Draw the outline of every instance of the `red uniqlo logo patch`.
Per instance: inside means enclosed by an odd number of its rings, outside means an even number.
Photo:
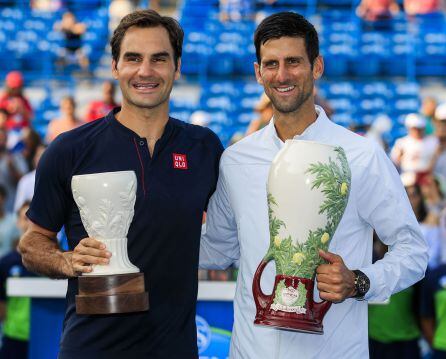
[[[184,170],[188,169],[187,160],[186,155],[173,153],[173,167],[177,169],[184,169]]]

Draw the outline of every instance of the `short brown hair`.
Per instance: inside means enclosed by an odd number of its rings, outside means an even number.
[[[130,27],[149,28],[161,26],[167,30],[170,42],[174,52],[175,67],[177,70],[179,57],[180,59],[182,55],[182,48],[184,33],[179,23],[173,18],[166,16],[162,16],[153,10],[139,10],[131,13],[122,18],[118,26],[114,31],[113,35],[110,41],[112,56],[113,60],[117,63],[120,55],[121,44],[126,32]]]

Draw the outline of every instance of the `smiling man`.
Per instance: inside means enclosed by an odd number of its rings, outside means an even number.
[[[202,214],[216,185],[222,145],[216,135],[206,128],[190,125],[169,117],[169,97],[175,80],[179,78],[180,71],[183,31],[174,19],[162,16],[151,10],[133,12],[122,19],[111,40],[113,77],[118,81],[123,95],[122,108],[116,108],[100,121],[95,121],[61,135],[48,147],[37,168],[35,193],[30,209],[27,214],[32,223],[20,243],[24,264],[33,271],[54,278],[69,278],[67,304],[59,358],[64,359],[120,359],[125,358],[182,359],[198,357],[195,318],[195,309],[197,293],[197,271]],[[94,316],[77,315],[75,309],[75,296],[79,290],[77,276],[91,271],[92,265],[108,264],[111,253],[99,242],[87,236],[71,191],[71,180],[74,175],[133,170],[138,180],[134,216],[128,234],[128,252],[130,261],[144,273],[150,302],[150,311],[138,313]],[[55,237],[63,225],[67,234],[70,252],[59,251]]]
[[[397,172],[383,151],[375,144],[331,122],[322,109],[314,104],[313,85],[323,72],[323,60],[319,53],[318,36],[313,26],[303,16],[290,12],[269,15],[258,27],[254,36],[257,58],[255,69],[257,81],[262,85],[273,106],[273,117],[267,126],[228,148],[222,156],[217,189],[210,201],[207,216],[206,231],[202,238],[199,265],[204,268],[224,269],[234,262],[239,261],[239,271],[234,308],[235,315],[230,357],[234,359],[309,359],[368,358],[367,311],[367,300],[385,300],[392,294],[409,286],[423,277],[427,262],[427,248]],[[328,262],[317,267],[317,286],[320,298],[334,302],[324,319],[324,335],[307,334],[253,325],[256,312],[252,291],[253,278],[257,267],[267,252],[270,242],[267,200],[267,177],[272,160],[289,139],[311,141],[344,147],[351,171],[352,179],[349,200],[343,217],[330,243],[329,251],[319,253]],[[372,240],[373,228],[390,250],[383,259],[372,265]],[[273,266],[267,266],[262,277],[263,292],[271,293],[275,275]],[[294,216],[299,222],[299,212]]]

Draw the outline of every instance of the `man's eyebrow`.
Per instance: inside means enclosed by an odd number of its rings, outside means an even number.
[[[136,52],[127,52],[122,56],[125,58],[133,57],[137,57],[141,56],[141,54]]]
[[[290,57],[286,57],[285,60],[302,60],[305,58],[302,56],[288,56]]]
[[[166,51],[161,51],[163,52],[159,52],[151,55],[151,57],[170,57],[170,54]]]
[[[266,58],[268,59],[263,59],[262,58],[261,63],[269,63],[277,61],[276,59],[270,59]]]

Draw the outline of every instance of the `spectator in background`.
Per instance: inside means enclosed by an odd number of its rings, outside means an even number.
[[[442,8],[442,0],[404,0],[403,3],[406,14],[410,16],[420,15],[424,15],[441,12]]]
[[[18,241],[18,236],[15,241],[14,246],[5,256],[0,259],[0,319],[3,325],[3,332],[2,345],[0,351],[0,358],[23,359],[28,359],[28,346],[30,327],[30,297],[8,297],[6,293],[6,282],[8,278],[33,276],[33,274],[27,271],[22,262],[21,256],[17,249]],[[25,233],[29,225],[29,220],[26,216],[26,212],[29,207],[29,201],[22,205],[17,214],[17,227],[21,234]]]
[[[110,18],[109,23],[109,30],[111,34],[119,24],[119,23],[123,17],[137,9],[133,1],[127,0],[113,0],[109,7],[109,14]]]
[[[199,110],[197,110],[192,113],[189,119],[190,123],[194,125],[205,127],[208,127],[210,124],[212,119],[210,118],[212,117],[210,113],[205,111]]]
[[[115,107],[119,106],[115,100],[115,93],[116,87],[114,81],[105,81],[102,86],[102,100],[94,101],[90,103],[87,112],[86,118],[86,122],[91,122],[102,117],[104,117]]]
[[[395,14],[399,12],[399,6],[395,0],[362,0],[357,8],[356,12],[359,17],[366,21],[372,21],[384,20],[392,18]]]
[[[421,114],[426,118],[427,122],[425,130],[425,135],[430,135],[434,133],[434,128],[433,124],[435,112],[437,106],[437,102],[435,98],[431,97],[427,97],[423,99],[421,109]]]
[[[35,130],[31,128],[26,128],[22,130],[22,138],[21,142],[23,143],[23,149],[20,151],[23,157],[27,164],[28,172],[34,169],[34,159],[37,149],[41,145],[42,141],[39,134]]]
[[[32,171],[26,174],[22,177],[18,183],[17,188],[15,201],[14,206],[14,211],[17,212],[22,205],[27,201],[31,201],[34,193],[36,169],[42,155],[46,148],[42,143],[37,149],[33,160],[33,167]]]
[[[389,148],[387,142],[384,138],[384,134],[391,130],[392,126],[391,118],[384,114],[379,116],[371,123],[366,132],[364,136],[378,143],[383,150],[387,153]]]
[[[157,12],[160,12],[160,0],[150,0],[149,3],[149,8]]]
[[[63,66],[70,64],[76,63],[84,70],[88,70],[89,64],[88,58],[82,48],[82,37],[85,33],[87,29],[86,25],[84,23],[78,22],[75,16],[72,12],[68,11],[63,14],[61,21],[55,24],[54,29],[61,32],[65,38],[65,50],[60,60]]]
[[[32,9],[35,10],[47,12],[54,12],[59,10],[62,6],[62,0],[31,0],[30,3]]]
[[[421,358],[418,343],[420,336],[420,329],[418,325],[417,296],[418,292],[414,285],[402,291],[392,295],[387,303],[369,304],[368,312],[369,326],[369,339],[370,359],[394,359],[400,357],[406,359],[417,359]],[[382,259],[387,252],[387,248],[374,233],[373,254],[373,262]]]
[[[0,129],[6,130],[6,123],[8,119],[8,113],[6,109],[0,108]]]
[[[433,350],[433,355],[429,358],[434,359],[442,359],[446,358],[446,264],[443,264],[434,270],[426,273],[426,277],[422,283],[421,292],[421,326],[424,337]]]
[[[17,184],[20,179],[27,171],[27,165],[21,153],[14,154],[9,152],[6,145],[7,143],[7,132],[4,130],[0,130],[0,185],[4,186],[8,195],[5,206],[7,212],[11,212],[13,210],[13,206]]]
[[[422,190],[420,185],[416,183],[416,176],[412,173],[404,173],[401,177],[414,213],[420,225],[421,231],[429,247],[429,256],[428,269],[431,270],[437,267],[441,262],[441,257],[442,235],[439,225],[439,220],[440,212],[432,205],[433,203],[428,204]],[[438,191],[434,180],[428,182],[425,186],[428,187],[430,192]],[[441,195],[437,193],[436,197],[441,200]]]
[[[439,145],[435,154],[434,163],[434,172],[436,176],[438,176],[443,188],[446,188],[446,102],[436,107],[434,119],[435,135],[438,140]]]
[[[62,99],[60,103],[60,108],[61,118],[52,120],[49,124],[47,131],[46,142],[49,143],[53,141],[58,135],[62,133],[73,129],[81,125],[83,123],[77,119],[76,114],[76,104],[74,98],[70,96],[67,96]]]
[[[27,98],[24,96],[23,91],[24,81],[21,72],[17,71],[12,71],[7,74],[5,82],[5,88],[4,92],[0,97],[0,109],[6,110],[7,114],[7,118],[5,126],[8,131],[15,130],[19,130],[30,125],[30,121],[33,115],[32,108]]]
[[[258,118],[251,121],[246,132],[246,135],[249,135],[260,129],[264,127],[268,124],[271,119],[273,115],[273,111],[271,101],[265,93],[263,93],[254,109],[259,115]]]
[[[219,16],[222,22],[232,21],[234,22],[246,20],[253,20],[255,17],[255,6],[256,4],[254,0],[219,0],[220,13]]]
[[[13,213],[7,212],[5,207],[6,201],[8,194],[6,188],[0,184],[0,256],[2,256],[6,253],[11,250],[13,241],[19,236],[16,226],[15,217]]]
[[[425,136],[426,119],[421,115],[412,113],[406,116],[405,120],[405,124],[408,131],[407,135],[397,140],[394,145],[391,152],[391,159],[400,170],[402,173],[409,172],[415,173],[417,177],[417,183],[422,184],[423,179],[432,171],[435,159],[435,155],[438,145],[438,140],[433,136]]]

